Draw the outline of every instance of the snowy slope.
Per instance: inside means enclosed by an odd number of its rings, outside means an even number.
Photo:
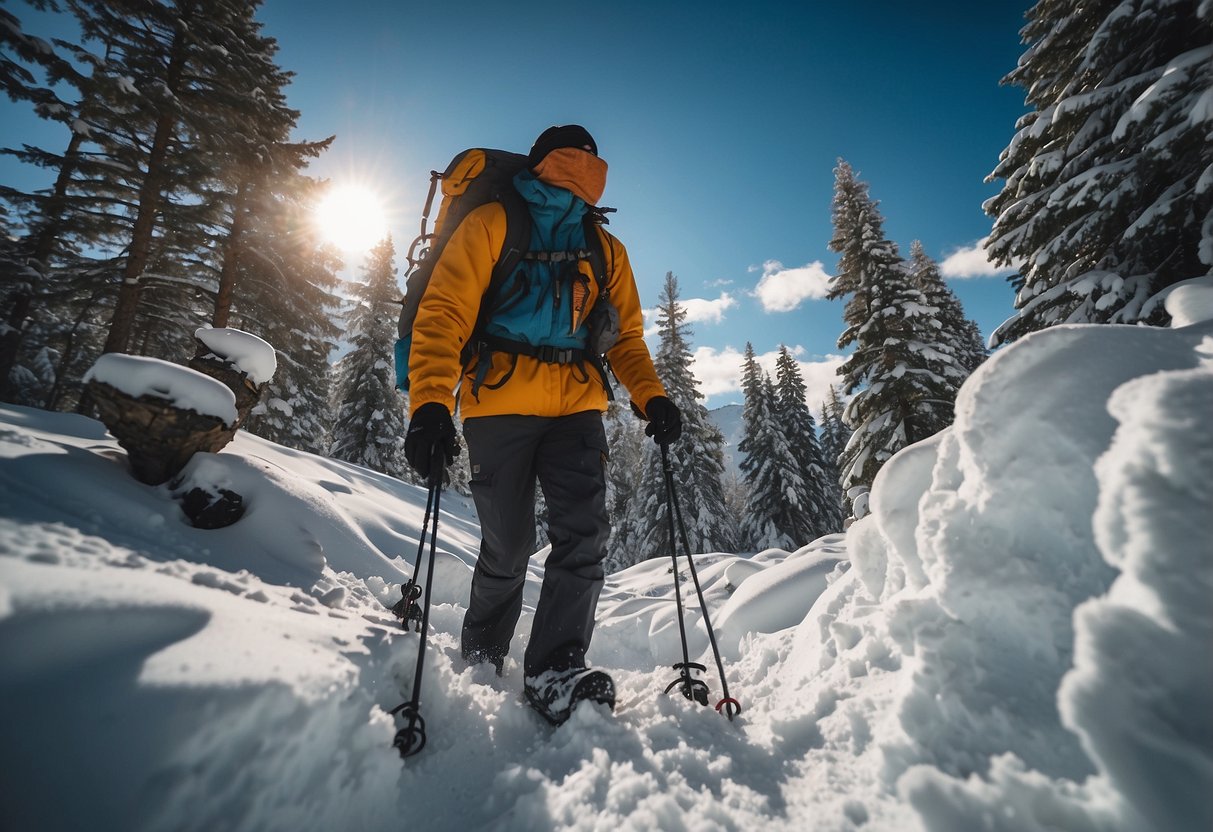
[[[649,561],[609,577],[590,659],[615,674],[621,692],[617,714],[583,705],[563,727],[552,730],[519,701],[520,663],[543,557],[533,559],[523,620],[503,679],[458,661],[457,635],[479,535],[469,505],[446,497],[422,698],[430,744],[403,764],[389,746],[397,725],[386,712],[410,691],[418,636],[400,632],[387,612],[415,556],[425,493],[365,470],[282,448],[244,434],[220,454],[195,457],[184,485],[225,485],[245,496],[250,511],[227,530],[203,531],[188,527],[168,487],[144,487],[129,476],[123,453],[97,422],[69,415],[0,407],[0,829],[475,830],[479,829],[1186,830],[1213,828],[1213,547],[1208,507],[1213,504],[1213,322],[1194,312],[1185,328],[1056,327],[1000,351],[964,386],[953,428],[896,456],[877,479],[870,517],[794,552],[706,553],[696,558],[734,694],[746,709],[735,724],[684,699],[661,696],[680,657],[669,561]],[[687,612],[693,656],[711,665],[696,603]]]

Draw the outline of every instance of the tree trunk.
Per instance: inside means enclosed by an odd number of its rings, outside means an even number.
[[[128,348],[141,292],[140,280],[148,262],[154,230],[167,177],[166,163],[169,145],[177,124],[177,117],[171,106],[167,106],[158,118],[148,161],[147,173],[140,187],[139,204],[132,238],[114,313],[103,352],[125,352]],[[165,81],[169,92],[174,96],[178,93],[186,60],[186,21],[182,21],[175,31]]]
[[[245,179],[240,184],[234,202],[232,223],[225,246],[218,290],[216,297],[212,325],[216,328],[227,327],[229,319],[234,288],[238,275],[240,257],[243,251],[243,239],[248,209],[246,204],[249,200],[249,180]]]

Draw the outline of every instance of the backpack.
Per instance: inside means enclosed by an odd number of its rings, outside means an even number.
[[[512,183],[516,174],[527,167],[527,156],[500,150],[473,148],[458,153],[443,172],[432,171],[429,191],[422,214],[420,235],[414,240],[407,254],[406,286],[398,322],[398,339],[395,345],[396,387],[407,392],[410,384],[408,375],[413,326],[420,302],[431,279],[433,269],[458,225],[475,208],[494,201],[502,204],[506,215],[506,235],[486,292],[482,297],[476,324],[460,358],[466,369],[475,359],[480,368],[472,390],[476,394],[491,363],[489,353],[499,351],[522,354],[557,363],[588,361],[600,374],[609,397],[611,393],[604,353],[617,341],[619,328],[618,312],[609,300],[605,254],[596,225],[607,224],[606,213],[614,210],[591,207],[584,220],[587,249],[574,252],[529,252],[532,224],[529,208]],[[598,288],[598,298],[587,319],[590,335],[586,350],[557,350],[488,336],[483,332],[496,306],[501,286],[527,256],[536,258],[569,257],[589,260]],[[443,196],[432,234],[426,231],[439,181]]]

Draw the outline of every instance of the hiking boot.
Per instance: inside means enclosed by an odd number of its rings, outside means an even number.
[[[528,703],[542,716],[554,725],[560,725],[568,719],[577,703],[585,700],[605,704],[613,710],[615,701],[614,681],[603,671],[582,667],[574,667],[563,670],[549,670],[534,676],[527,676],[524,680],[524,694]]]
[[[489,662],[493,664],[496,670],[496,675],[500,677],[503,676],[504,668],[505,654],[499,651],[479,648],[462,651],[462,656],[469,667],[477,665],[485,662]]]

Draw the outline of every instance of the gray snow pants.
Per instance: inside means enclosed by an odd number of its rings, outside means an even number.
[[[536,547],[535,516],[535,485],[542,487],[548,510],[551,550],[544,568],[544,576],[524,660],[524,673],[530,677],[549,669],[583,665],[592,634],[597,601],[604,582],[603,560],[610,526],[605,503],[607,444],[601,414],[595,410],[555,418],[509,415],[468,418],[463,423],[471,470],[471,488],[482,530],[482,542],[472,580],[471,595],[462,630],[462,651],[466,658],[505,657],[520,616],[527,564]]]

